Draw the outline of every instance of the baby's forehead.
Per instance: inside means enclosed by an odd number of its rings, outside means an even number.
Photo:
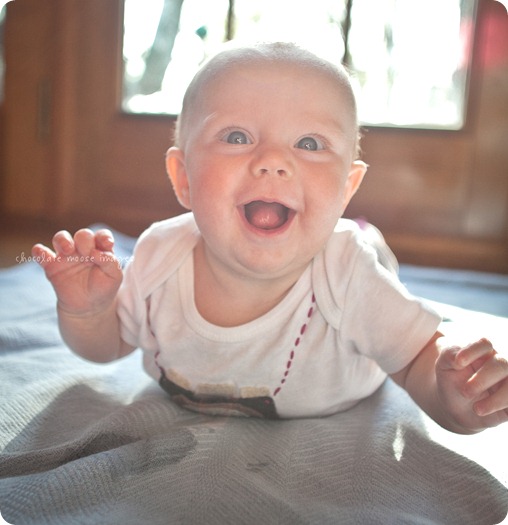
[[[211,84],[217,82],[225,82],[242,74],[256,73],[261,71],[266,72],[274,76],[286,74],[290,70],[303,78],[311,77],[317,80],[335,82],[338,89],[349,88],[349,81],[346,73],[340,68],[319,60],[317,57],[294,54],[295,55],[266,55],[253,53],[248,50],[243,50],[233,54],[225,53],[213,60],[197,75],[194,90],[199,91],[207,88]]]
[[[299,48],[288,46],[284,47],[271,46],[263,48],[249,48],[224,51],[210,60],[193,79],[184,98],[184,102],[177,129],[177,134],[181,139],[187,133],[190,121],[197,117],[204,108],[203,103],[209,99],[210,94],[217,93],[220,89],[239,78],[254,79],[256,75],[260,78],[264,75],[279,76],[290,75],[294,77],[295,86],[310,79],[316,86],[316,91],[326,89],[325,83],[336,93],[342,104],[346,104],[351,114],[353,127],[357,125],[356,104],[348,75],[342,66],[333,64]]]

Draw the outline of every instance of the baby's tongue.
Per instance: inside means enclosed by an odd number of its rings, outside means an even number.
[[[283,205],[279,203],[270,203],[262,201],[253,201],[245,206],[245,215],[248,222],[255,227],[260,229],[269,230],[279,228],[287,221],[288,215],[288,209]]]

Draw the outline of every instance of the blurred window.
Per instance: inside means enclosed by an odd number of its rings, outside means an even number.
[[[365,125],[460,129],[464,124],[476,5],[476,0],[340,0],[313,0],[311,10],[308,3],[291,0],[147,0],[125,0],[123,56],[124,61],[123,110],[132,113],[157,113],[178,115],[185,89],[202,62],[216,53],[224,42],[234,40],[249,42],[263,40],[293,41],[334,62],[343,62],[351,72],[353,85],[358,99],[360,121]]]

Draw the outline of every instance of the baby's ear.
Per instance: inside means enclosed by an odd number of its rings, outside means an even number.
[[[352,163],[348,175],[345,187],[344,197],[343,204],[344,210],[356,192],[359,188],[368,169],[368,165],[361,160],[357,160]]]
[[[185,208],[191,210],[190,200],[189,185],[185,167],[185,162],[184,153],[180,148],[172,147],[166,152],[166,169],[174,191],[180,204]]]

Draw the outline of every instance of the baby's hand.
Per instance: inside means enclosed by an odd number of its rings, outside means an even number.
[[[436,372],[438,392],[444,405],[458,424],[470,431],[477,431],[490,427],[496,426],[508,420],[508,361],[497,353],[490,342],[484,338],[463,348],[452,347],[442,350],[436,362]]]
[[[53,238],[54,251],[43,245],[37,243],[32,249],[32,254],[43,268],[48,279],[54,287],[57,296],[59,309],[71,315],[89,315],[98,313],[110,306],[115,297],[122,280],[122,272],[119,262],[114,256],[113,251],[114,240],[112,234],[107,230],[100,230],[95,233],[88,229],[81,229],[72,237],[67,231],[59,231]]]

